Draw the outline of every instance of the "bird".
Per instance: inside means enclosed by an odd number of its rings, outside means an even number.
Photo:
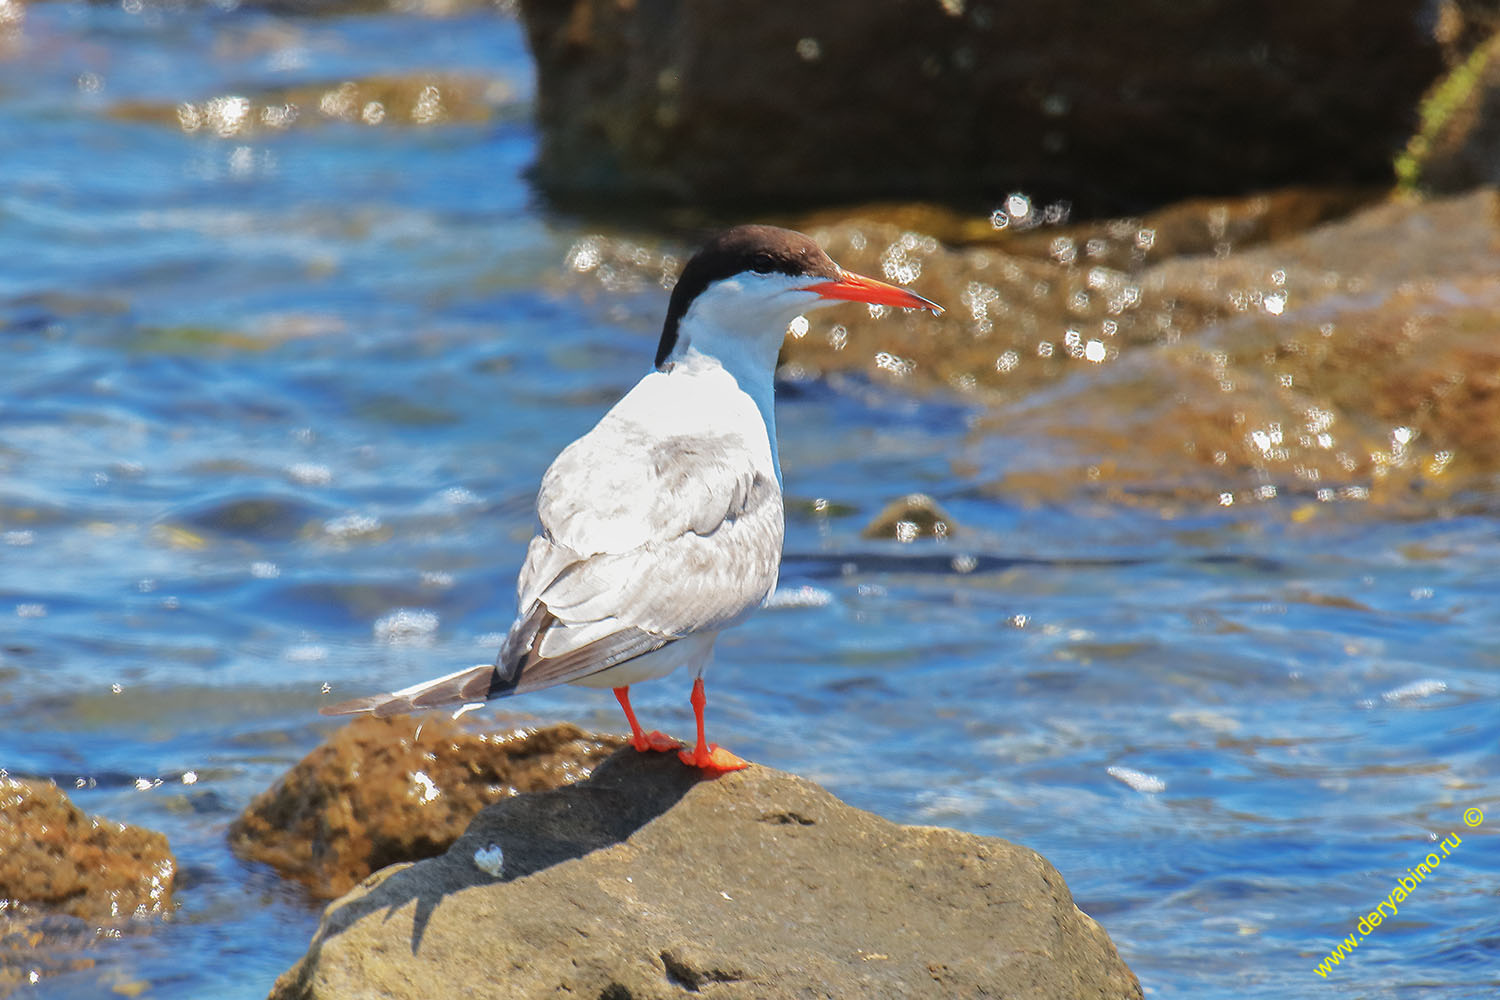
[[[630,743],[637,751],[678,752],[683,764],[712,773],[739,770],[748,762],[705,739],[705,673],[718,633],[744,621],[767,600],[777,583],[784,535],[784,510],[774,411],[774,376],[781,343],[793,320],[811,311],[849,301],[942,313],[941,306],[910,291],[843,269],[805,234],[772,226],[744,225],[719,232],[687,261],[671,293],[653,368],[586,433],[561,450],[542,478],[535,506],[541,528],[530,542],[517,580],[517,614],[494,660],[389,693],[358,698],[320,709],[326,715],[366,713],[381,717],[447,706],[466,706],[566,683],[612,689],[630,726]],[[694,746],[640,725],[629,699],[630,686],[684,669],[694,676],[690,698],[697,729]]]

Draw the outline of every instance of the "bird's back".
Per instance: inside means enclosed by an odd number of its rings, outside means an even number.
[[[770,434],[753,400],[724,371],[708,368],[655,372],[647,376],[590,431],[563,450],[544,476],[536,505],[542,530],[532,541],[518,581],[518,617],[495,664],[502,684],[522,690],[578,679],[694,634],[735,625],[761,604],[776,584],[784,527],[782,499]]]

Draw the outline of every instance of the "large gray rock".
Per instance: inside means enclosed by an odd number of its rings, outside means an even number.
[[[1421,91],[1444,69],[1428,0],[1319,0],[1293,5],[1145,0],[1114,4],[1067,0],[1047,4],[978,0],[520,0],[538,70],[538,114],[542,143],[535,179],[560,201],[653,199],[742,212],[747,207],[917,197],[968,202],[1022,190],[1046,199],[1067,198],[1087,214],[1137,209],[1195,194],[1221,194],[1293,183],[1389,182],[1392,156],[1406,138]]]
[[[272,998],[556,997],[614,1000],[690,997],[915,997],[1140,998],[1141,989],[1100,926],[1077,909],[1059,873],[1034,851],[1003,841],[936,828],[900,826],[844,804],[811,782],[759,766],[706,781],[668,755],[641,755],[626,749],[608,760],[585,782],[488,806],[444,856],[386,869],[329,907],[306,956],[276,982]],[[502,851],[498,878],[479,867],[495,858]]]

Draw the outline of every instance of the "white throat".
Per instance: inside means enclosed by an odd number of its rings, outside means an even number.
[[[774,405],[774,375],[780,347],[790,322],[802,313],[823,303],[822,299],[797,287],[807,282],[782,275],[750,275],[719,281],[698,296],[680,320],[677,342],[663,366],[671,371],[680,366],[684,374],[716,368],[726,372],[752,400],[763,419],[779,483],[781,477],[777,447]]]
[[[753,402],[763,421],[778,483],[781,479],[774,407],[774,371],[776,356],[774,350],[768,363],[763,353],[755,350],[756,346],[734,335],[725,335],[700,325],[696,327],[693,336],[684,340],[670,356],[665,367],[671,373],[686,376],[718,371],[728,375]]]

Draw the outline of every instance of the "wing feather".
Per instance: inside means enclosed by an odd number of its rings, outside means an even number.
[[[656,439],[637,426],[611,426],[608,420],[563,451],[544,478],[537,505],[543,531],[532,541],[518,589],[522,607],[517,627],[543,607],[553,619],[519,648],[514,628],[496,663],[497,673],[516,677],[516,686],[573,681],[694,633],[731,626],[757,608],[775,585],[784,529],[780,485],[759,466],[752,445],[734,434],[685,434]]]

